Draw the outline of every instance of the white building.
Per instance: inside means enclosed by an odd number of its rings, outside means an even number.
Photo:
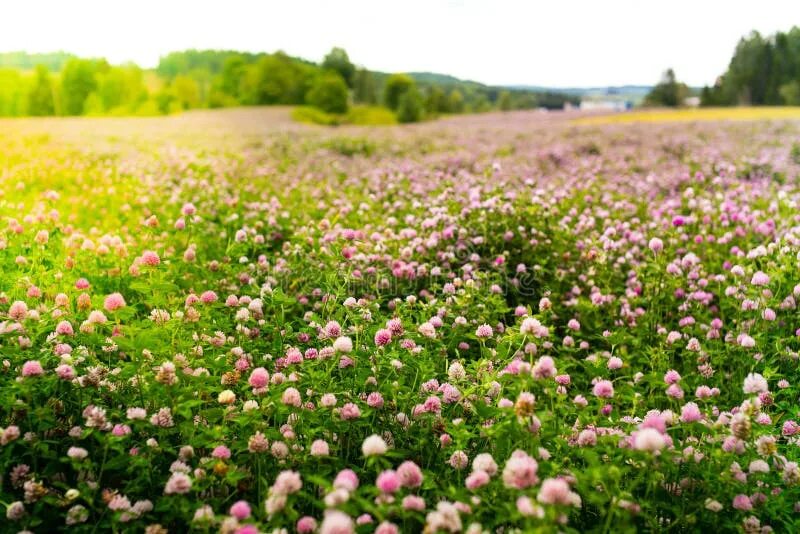
[[[579,108],[582,111],[624,111],[629,109],[632,107],[630,102],[622,100],[581,100]]]

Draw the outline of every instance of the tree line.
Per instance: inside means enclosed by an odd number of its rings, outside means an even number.
[[[719,76],[713,86],[705,86],[699,91],[700,106],[771,105],[800,105],[800,27],[795,26],[787,32],[779,32],[766,37],[755,31],[740,39],[734,51],[726,72]],[[672,107],[684,105],[686,98],[694,92],[684,84],[678,81],[673,70],[669,68],[660,81],[645,98],[645,104]]]
[[[106,60],[83,59],[67,55],[47,55],[43,58],[15,54],[22,66],[10,65],[9,55],[0,54],[0,116],[29,116],[120,114],[139,114],[152,115],[160,112],[151,92],[152,83],[148,78],[147,72],[134,65],[111,66]]]
[[[719,77],[714,85],[702,88],[701,99],[703,105],[800,105],[800,27],[794,26],[787,32],[778,32],[773,35],[765,37],[755,31],[748,36],[742,38],[737,45],[726,72]]]
[[[103,59],[80,58],[64,53],[48,54],[0,53],[0,116],[95,115],[147,115],[166,114],[188,109],[259,105],[297,105],[312,106],[326,113],[343,115],[353,105],[387,107],[403,122],[413,122],[426,117],[449,113],[479,112],[497,109],[561,108],[567,101],[575,103],[576,98],[558,93],[498,88],[432,73],[391,74],[372,71],[354,64],[344,49],[334,47],[319,64],[282,53],[253,53],[223,50],[188,50],[166,54],[154,70],[145,70],[134,64],[112,65]]]

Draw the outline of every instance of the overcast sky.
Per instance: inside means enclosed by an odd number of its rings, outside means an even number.
[[[63,50],[86,56],[104,56],[114,63],[131,60],[145,67],[155,66],[163,53],[189,48],[221,48],[254,51],[282,51],[318,62],[332,46],[344,46],[355,63],[380,71],[434,71],[491,84],[526,84],[558,87],[655,83],[665,68],[673,67],[680,79],[692,85],[709,84],[724,71],[739,37],[755,29],[768,34],[800,23],[800,0],[674,0],[666,3],[643,0],[552,0],[546,1],[478,0],[288,0],[283,2],[250,0],[5,0],[0,11],[0,51],[25,50],[35,52]]]

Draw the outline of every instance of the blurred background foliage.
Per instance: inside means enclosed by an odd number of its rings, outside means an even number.
[[[319,64],[279,52],[271,53],[253,53],[224,50],[188,50],[164,55],[154,70],[145,70],[134,64],[110,65],[106,60],[81,58],[66,53],[30,54],[19,52],[0,54],[0,116],[150,115],[167,114],[190,109],[261,105],[289,105],[311,107],[294,113],[302,120],[327,124],[337,124],[358,121],[373,121],[377,123],[412,122],[445,114],[489,111],[495,109],[562,108],[566,102],[577,103],[576,97],[554,92],[498,88],[434,73],[390,74],[368,70],[353,63],[344,49],[334,47]]]
[[[699,92],[699,105],[707,107],[738,106],[800,106],[800,27],[795,26],[787,32],[778,32],[766,37],[755,31],[741,38],[735,49],[726,71],[717,78],[714,85],[703,87]],[[694,91],[676,79],[676,73],[668,68],[660,81],[645,98],[645,105],[672,107],[681,106]]]
[[[164,55],[155,69],[143,69],[134,64],[110,65],[105,59],[82,58],[63,52],[36,55],[20,52],[0,53],[0,116],[151,115],[168,114],[191,109],[267,105],[301,106],[292,113],[297,120],[322,124],[386,124],[417,121],[449,114],[541,108],[556,109],[578,105],[582,97],[570,90],[490,86],[442,74],[425,72],[382,73],[356,65],[342,48],[333,48],[319,64],[283,53],[253,53],[228,50],[187,50]],[[681,107],[694,98],[694,105],[711,106],[757,105],[800,105],[800,26],[765,37],[755,31],[741,39],[736,47],[726,72],[719,76],[713,86],[693,89],[678,80],[675,72],[669,68],[641,102],[646,106]]]

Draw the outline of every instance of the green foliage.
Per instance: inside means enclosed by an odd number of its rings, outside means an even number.
[[[235,99],[239,97],[243,81],[246,74],[247,66],[248,65],[244,56],[238,54],[226,58],[220,76],[218,83],[221,92]]]
[[[262,57],[257,63],[247,70],[242,86],[242,102],[248,104],[274,105],[279,104],[289,105],[294,104],[302,104],[313,75],[316,74],[315,69],[295,62],[287,55],[280,52],[275,54]]]
[[[174,94],[169,89],[165,89],[158,92],[155,97],[156,106],[161,114],[165,114],[180,111],[180,106],[175,98]]]
[[[238,106],[240,103],[237,99],[213,86],[210,92],[209,92],[207,104],[209,108],[221,108]]]
[[[512,109],[512,103],[511,94],[507,91],[502,91],[498,99],[498,103],[497,107],[502,111],[508,111]]]
[[[399,109],[401,98],[411,90],[416,88],[416,84],[413,78],[406,74],[392,74],[387,80],[384,87],[383,100],[384,105],[395,111]]]
[[[311,105],[316,107],[325,112],[342,114],[347,112],[349,95],[347,85],[341,75],[334,71],[328,71],[317,76],[311,88],[306,96],[306,102]]]
[[[45,65],[38,65],[36,69],[36,75],[34,83],[28,95],[28,106],[27,111],[29,115],[36,116],[46,116],[55,114],[55,105],[53,84],[48,70]]]
[[[348,112],[346,118],[346,123],[356,125],[388,125],[397,124],[397,118],[395,114],[386,108],[377,106],[352,106]]]
[[[529,107],[542,107],[548,109],[562,109],[565,103],[570,103],[574,105],[579,104],[580,99],[574,96],[570,96],[551,91],[543,91],[545,92],[528,93],[524,98],[530,99],[531,103],[526,106]]]
[[[779,87],[779,92],[783,104],[796,106],[800,105],[800,81],[795,80],[784,84]]]
[[[38,53],[33,54],[20,51],[15,52],[0,53],[0,67],[4,68],[7,67],[24,70],[31,70],[35,69],[40,65],[45,66],[49,71],[54,72],[60,71],[69,60],[77,56],[64,52],[46,53],[42,54]]]
[[[510,89],[488,86],[472,81],[461,80],[452,76],[423,72],[408,74],[416,83],[425,96],[427,110],[429,103],[429,90],[437,87],[449,95],[452,91],[457,91],[460,97],[460,102],[452,102],[457,107],[452,107],[449,102],[445,109],[439,109],[439,113],[461,113],[467,111],[483,111],[499,107],[498,101],[504,91],[508,91],[511,96],[511,109],[531,109],[539,107],[544,107],[550,109],[560,109],[568,102],[575,104],[579,103],[579,98],[554,91],[531,90],[518,88]],[[385,85],[389,75],[374,73],[377,80]]]
[[[19,116],[27,113],[28,98],[27,95],[27,82],[23,76],[19,71],[12,69],[0,69],[0,116]]]
[[[323,146],[335,152],[348,157],[358,156],[357,155],[369,157],[374,153],[376,148],[375,144],[366,138],[356,137],[334,137],[323,143]]]
[[[318,108],[309,106],[298,106],[292,110],[292,119],[298,122],[321,125],[332,126],[341,124],[341,117],[336,115],[325,112]]]
[[[97,88],[98,84],[96,77],[97,65],[93,61],[82,59],[70,59],[66,64],[61,75],[61,88],[62,110],[65,115],[79,115],[83,113],[85,103],[90,94]]]
[[[417,122],[422,119],[424,111],[422,98],[415,86],[412,86],[400,96],[397,112],[398,121],[402,123],[410,123]]]
[[[716,92],[711,88],[705,85],[701,90],[700,98],[701,106],[709,107],[722,105],[722,102],[719,102],[717,96]]]
[[[155,116],[163,114],[158,105],[158,101],[154,98],[150,98],[140,104],[133,112],[133,116],[139,116],[143,117],[148,116]]]
[[[446,96],[442,88],[438,86],[432,86],[427,91],[425,99],[425,109],[427,113],[432,116],[448,112],[449,108]]]
[[[177,75],[173,80],[170,86],[171,93],[175,100],[182,109],[188,109],[198,107],[201,101],[199,87],[196,81],[191,77],[184,75]]]
[[[701,98],[702,105],[710,106],[729,105],[798,105],[798,88],[794,85],[800,82],[800,27],[793,27],[787,33],[779,32],[766,38],[756,31],[741,39],[737,45],[726,72],[719,78],[713,87],[704,88]]]
[[[356,68],[350,60],[346,51],[342,48],[334,47],[325,57],[321,66],[326,70],[331,70],[337,72],[346,83],[348,87],[353,87],[355,79],[355,74]]]
[[[376,104],[378,101],[376,81],[373,73],[363,68],[361,68],[356,71],[354,78],[354,98],[355,102],[363,104]]]
[[[455,113],[460,113],[464,111],[464,98],[461,92],[457,89],[453,89],[449,94],[447,98],[447,107],[448,111]]]
[[[648,94],[645,98],[645,105],[668,107],[677,107],[683,104],[684,99],[689,95],[688,87],[683,83],[677,81],[674,71],[670,68],[663,74],[662,79]]]
[[[82,114],[88,116],[101,116],[105,114],[105,110],[103,106],[103,102],[97,92],[91,92],[84,102]]]
[[[90,60],[71,58],[66,61],[64,69],[58,76],[53,76],[45,64],[38,65],[33,73],[25,73],[15,70],[0,70],[0,115],[10,116],[29,115],[37,116],[56,115],[122,115],[139,114],[139,107],[150,99],[143,69],[135,65],[110,66],[105,60]],[[154,104],[150,104],[144,114],[153,114]]]
[[[187,50],[179,52],[172,52],[161,58],[156,70],[159,75],[171,79],[180,74],[185,74],[195,70],[205,70],[214,75],[222,72],[227,61],[232,57],[242,57],[249,63],[260,55],[227,50]]]
[[[388,125],[397,124],[397,119],[394,113],[384,107],[355,105],[350,107],[348,112],[344,115],[327,113],[315,107],[305,106],[296,107],[292,112],[292,116],[293,120],[304,123],[331,126],[336,126],[345,124],[371,126]]]
[[[354,103],[375,106],[382,100],[391,111],[399,110],[401,97],[413,86],[418,88],[424,114],[434,117],[440,114],[483,111],[500,107],[499,98],[511,109],[527,109],[538,106],[561,107],[568,97],[557,93],[548,94],[524,90],[504,90],[436,73],[387,74],[356,67],[344,49],[334,47],[320,65],[279,52],[273,54],[240,52],[229,50],[189,50],[170,53],[162,57],[155,71],[145,71],[133,64],[111,66],[104,60],[81,59],[64,53],[48,54],[0,53],[0,67],[7,64],[13,68],[0,70],[0,117],[33,114],[80,115],[151,115],[155,113],[171,113],[194,108],[216,108],[246,105],[311,105],[322,96],[313,86],[327,79],[323,73],[334,72],[344,80]],[[336,93],[335,103],[326,101],[323,105],[341,115],[343,99],[340,84],[330,84],[326,98]],[[32,69],[38,64],[46,65],[52,77],[49,81],[26,69]],[[395,121],[395,114],[383,111],[377,119],[380,123]],[[405,116],[418,115],[412,102]],[[52,111],[48,102],[48,93],[53,97]]]
[[[768,83],[770,75],[769,70],[772,57],[772,46],[757,32],[753,32],[749,38],[740,40],[729,66],[727,77],[731,86],[731,91],[736,103],[748,105],[755,103],[766,103],[769,91]]]
[[[470,106],[470,111],[478,113],[484,112],[488,111],[492,109],[491,103],[486,95],[478,94],[473,100]]]
[[[106,73],[99,77],[99,86],[98,91],[103,110],[110,111],[122,108],[134,111],[147,97],[147,92],[144,82],[143,71],[136,65],[127,65],[119,67],[112,67]]]

